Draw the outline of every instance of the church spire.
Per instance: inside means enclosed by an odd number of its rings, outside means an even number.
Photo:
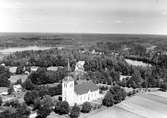
[[[71,72],[71,66],[70,68],[69,57],[68,59],[68,68],[67,66],[68,73]]]
[[[70,75],[71,69],[69,59],[68,57],[68,61],[67,70],[67,79],[70,80]]]

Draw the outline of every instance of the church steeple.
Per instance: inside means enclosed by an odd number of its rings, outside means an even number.
[[[67,69],[68,73],[71,72],[71,66],[70,68],[69,57],[68,59],[68,63],[67,67],[68,65]]]

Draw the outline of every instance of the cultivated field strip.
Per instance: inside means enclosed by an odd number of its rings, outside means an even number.
[[[137,95],[127,99],[119,104],[117,105],[102,111],[95,114],[89,115],[88,118],[123,118],[167,118],[167,95],[165,98],[166,93],[160,93],[162,92],[157,93],[155,92],[151,92],[153,93],[149,93],[141,95]]]

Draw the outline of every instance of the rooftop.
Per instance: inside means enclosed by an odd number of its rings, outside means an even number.
[[[8,88],[6,87],[0,87],[0,93],[8,91]]]
[[[10,83],[14,83],[18,81],[17,80],[21,79],[23,83],[27,78],[29,76],[24,74],[20,74],[18,75],[13,75],[8,79],[12,82]]]
[[[17,67],[9,67],[9,72],[14,73],[16,73]]]
[[[56,66],[50,66],[52,67],[48,67],[47,70],[52,71],[57,71],[58,69],[58,67]]]
[[[80,84],[74,86],[76,87],[74,89],[77,94],[81,95],[87,93],[89,92],[87,91],[94,91],[98,90],[98,86],[91,81],[87,81],[89,82],[84,82]]]

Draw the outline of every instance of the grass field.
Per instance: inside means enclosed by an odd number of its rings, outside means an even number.
[[[142,95],[137,95],[133,97],[129,98],[126,100],[115,106],[99,112],[92,114],[86,117],[89,118],[167,118],[167,93],[157,92],[152,92]]]

